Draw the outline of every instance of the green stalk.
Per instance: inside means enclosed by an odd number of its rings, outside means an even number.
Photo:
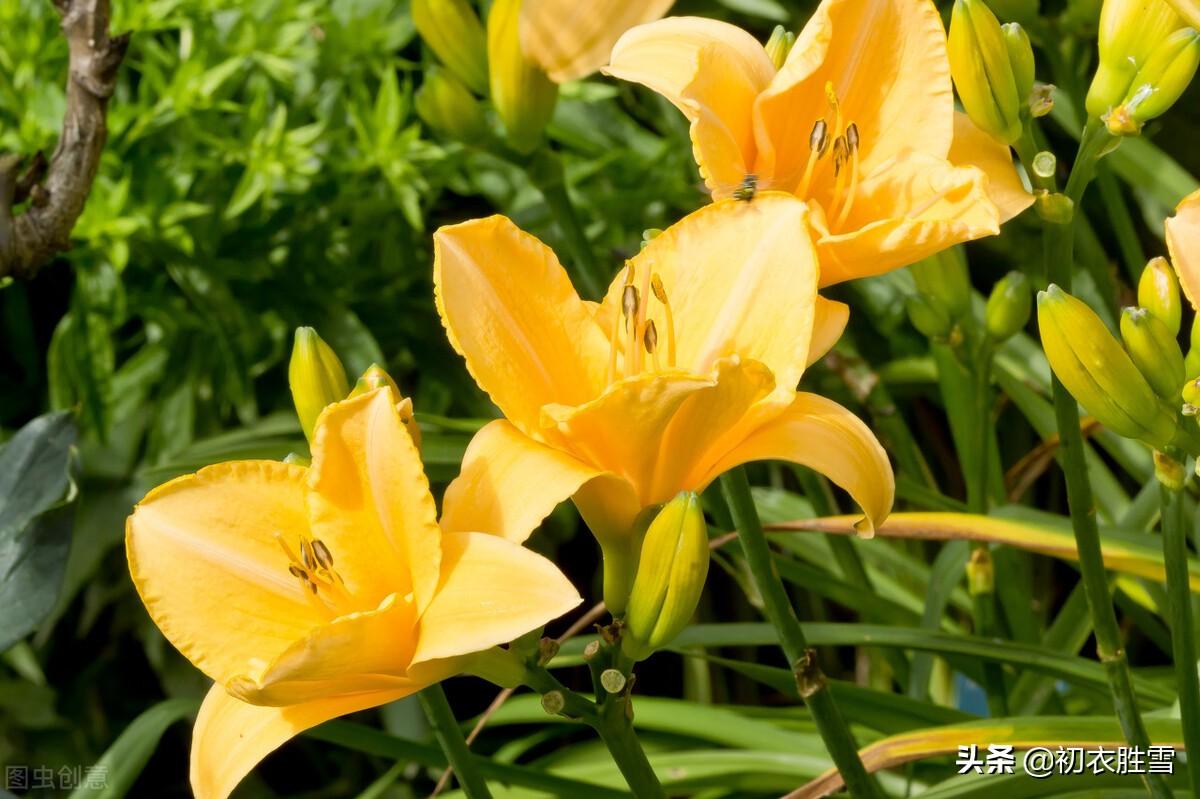
[[[640,799],[666,799],[666,794],[653,770],[633,730],[631,710],[628,695],[621,697],[610,697],[601,705],[599,717],[594,727],[608,749],[611,756],[624,777],[634,796]]]
[[[1097,644],[1097,654],[1106,671],[1113,697],[1114,710],[1129,744],[1148,749],[1150,742],[1133,693],[1131,673],[1122,641],[1103,560],[1092,492],[1086,469],[1086,462],[1077,403],[1056,376],[1052,375],[1053,406],[1060,440],[1059,457],[1066,481],[1069,510],[1078,551],[1079,564]],[[1099,120],[1089,119],[1084,129],[1075,163],[1067,183],[1066,194],[1074,210],[1063,222],[1043,218],[1043,246],[1045,283],[1055,283],[1069,292],[1072,282],[1074,222],[1086,186],[1095,170],[1096,161],[1111,138]],[[1146,774],[1142,779],[1153,797],[1172,797],[1171,791],[1163,776]]]
[[[526,173],[542,194],[547,207],[564,235],[567,247],[576,266],[575,275],[582,295],[587,299],[600,299],[607,284],[566,186],[565,170],[559,158],[545,151],[536,157],[526,168]]]
[[[440,683],[436,683],[418,692],[419,700],[436,737],[466,796],[470,799],[492,799],[486,782],[476,769],[464,737]]]
[[[1197,674],[1197,657],[1188,570],[1187,527],[1183,488],[1179,481],[1172,485],[1161,482],[1162,514],[1162,540],[1169,604],[1171,636],[1176,680],[1178,686],[1182,729],[1186,751],[1190,753],[1200,752],[1200,681]],[[1189,763],[1188,772],[1193,796],[1200,796],[1200,764]],[[1179,464],[1179,473],[1184,470]]]
[[[738,467],[721,476],[721,488],[728,504],[742,545],[747,566],[763,599],[766,614],[778,633],[782,648],[795,676],[801,697],[805,700],[828,752],[839,771],[850,794],[858,799],[884,799],[875,778],[867,772],[859,755],[857,745],[847,724],[836,704],[817,661],[815,651],[810,648],[774,563],[751,493],[744,468]]]

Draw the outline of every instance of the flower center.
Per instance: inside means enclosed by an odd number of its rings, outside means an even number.
[[[322,541],[301,534],[299,540],[300,554],[299,558],[280,532],[273,535],[287,558],[289,573],[298,580],[306,597],[323,611],[332,615],[338,615],[348,602],[349,596],[342,578],[333,568],[333,557],[329,549]]]
[[[662,369],[659,341],[659,333],[655,321],[649,318],[649,301],[651,296],[662,305],[666,332],[666,364],[668,368],[676,366],[675,343],[675,329],[672,308],[660,276],[652,271],[649,265],[643,270],[639,282],[634,263],[628,260],[626,266],[620,314],[615,315],[610,332],[610,355],[606,382],[610,384],[617,379],[641,374],[647,368],[647,355],[654,372]],[[623,374],[618,376],[617,355],[624,348]]]

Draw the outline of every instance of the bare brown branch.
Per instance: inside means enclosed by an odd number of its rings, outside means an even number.
[[[98,168],[107,135],[106,113],[108,101],[114,91],[116,75],[128,45],[128,35],[109,36],[110,0],[53,0],[70,50],[66,111],[59,143],[48,164],[40,153],[22,175],[20,158],[9,155],[0,156],[0,275],[29,279],[46,263],[70,247],[70,234],[85,205]],[[14,216],[13,206],[31,198],[30,206],[22,213]]]

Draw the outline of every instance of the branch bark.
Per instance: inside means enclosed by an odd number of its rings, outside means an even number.
[[[0,277],[32,278],[41,267],[70,247],[70,234],[87,201],[107,137],[106,111],[108,102],[113,93],[117,72],[128,46],[129,35],[109,36],[110,0],[53,0],[69,50],[69,70],[66,108],[61,135],[55,151],[48,163],[39,153],[23,173],[21,157],[0,154]],[[14,206],[28,199],[30,204],[22,214],[14,215]]]

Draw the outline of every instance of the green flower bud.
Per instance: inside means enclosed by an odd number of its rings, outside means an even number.
[[[1173,269],[1164,257],[1155,257],[1148,262],[1139,280],[1137,295],[1139,304],[1164,323],[1173,336],[1178,334],[1181,325],[1182,305],[1179,285]]]
[[[966,112],[979,128],[1010,144],[1020,138],[1022,127],[1020,113],[1023,102],[1010,60],[1008,43],[997,19],[982,0],[955,0],[948,37],[948,52],[953,81]]]
[[[1122,312],[1120,328],[1125,347],[1133,361],[1158,395],[1168,402],[1174,402],[1180,386],[1185,379],[1184,359],[1175,337],[1164,323],[1144,308],[1125,308]]]
[[[383,387],[389,388],[396,403],[397,410],[402,422],[418,450],[421,448],[422,439],[420,430],[413,411],[413,404],[411,398],[403,397],[398,386],[395,382],[379,364],[373,364],[359,378],[349,396],[355,397]]]
[[[1189,379],[1197,377],[1200,377],[1200,349],[1192,348],[1188,352],[1185,358],[1185,374]]]
[[[480,103],[460,80],[447,71],[437,67],[431,67],[426,73],[425,80],[414,96],[414,103],[418,116],[433,130],[448,138],[467,143],[475,143],[485,138],[488,132],[487,122]]]
[[[412,20],[418,32],[442,63],[470,89],[480,95],[486,94],[488,89],[487,44],[481,22],[468,0],[412,0],[411,7]]]
[[[289,365],[289,383],[295,407],[305,436],[311,442],[316,420],[325,407],[346,398],[350,390],[345,371],[338,357],[311,327],[300,327],[295,331],[294,346]]]
[[[1035,76],[1035,60],[1031,42],[1027,33],[1021,25],[1011,21],[1001,26],[1007,47],[1019,101],[1022,105],[1027,106],[1033,92]]]
[[[1159,398],[1126,352],[1095,313],[1084,303],[1053,285],[1038,294],[1038,319],[1044,351],[1052,369],[1072,395],[1100,422],[1122,436],[1141,440],[1157,448],[1165,447],[1175,435],[1177,425],[1174,412]]]
[[[965,260],[957,249],[949,249],[918,262],[911,267],[911,272],[919,292],[934,304],[940,305],[953,321],[961,318],[969,312],[971,300],[971,288]]]
[[[1195,407],[1200,407],[1200,379],[1191,378],[1185,383],[1180,393],[1184,402]]]
[[[521,0],[495,0],[489,13],[487,25],[487,51],[492,101],[503,124],[510,144],[519,152],[528,153],[535,149],[552,115],[557,97],[557,86],[542,69],[524,55],[520,44],[519,27]]]
[[[694,613],[702,591],[709,567],[709,551],[707,531],[699,496],[692,492],[682,492],[662,508],[648,527],[642,545],[638,566],[625,617],[625,629],[621,640],[623,653],[635,660],[643,659],[675,638],[689,622]]]
[[[1086,98],[1086,108],[1090,116],[1101,118],[1122,102],[1129,92],[1135,77],[1155,49],[1182,24],[1179,18],[1166,0],[1104,0],[1100,18],[1099,41],[1099,64]]]
[[[1028,279],[1021,272],[1011,271],[995,285],[987,301],[985,311],[985,322],[988,335],[998,342],[1006,340],[1024,328],[1030,318],[1032,305],[1031,289]]]
[[[773,31],[765,47],[767,55],[777,71],[784,65],[795,41],[795,34],[787,30],[781,25],[777,25]]]
[[[1122,102],[1103,117],[1110,133],[1114,135],[1137,135],[1144,123],[1165,113],[1179,98],[1187,88],[1200,65],[1200,34],[1190,28],[1182,28],[1172,33],[1155,48],[1134,78]]]
[[[906,309],[910,320],[915,328],[922,334],[931,339],[943,339],[948,336],[953,328],[954,323],[942,306],[932,302],[924,296],[919,294],[912,294],[905,298]]]

